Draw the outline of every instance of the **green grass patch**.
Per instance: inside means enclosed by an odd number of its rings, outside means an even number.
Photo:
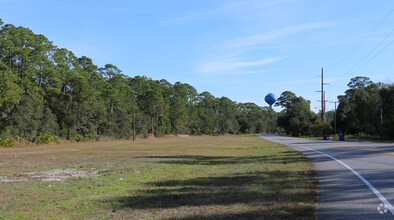
[[[45,182],[37,180],[31,180],[27,182],[0,182],[0,219],[106,219],[110,218],[123,219],[265,219],[286,218],[313,219],[317,198],[317,188],[316,173],[311,165],[302,154],[279,144],[269,142],[254,136],[222,136],[216,137],[205,136],[201,137],[178,137],[141,140],[134,143],[121,141],[83,143],[79,144],[18,147],[0,150],[0,176],[19,178],[22,173],[46,171],[56,169],[69,168],[87,170],[94,168],[104,170],[95,177],[72,177],[60,182]]]

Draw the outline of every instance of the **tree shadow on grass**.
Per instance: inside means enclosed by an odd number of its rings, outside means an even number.
[[[221,219],[229,220],[229,219],[233,220],[238,220],[242,219],[249,220],[254,219],[258,220],[265,219],[304,219],[315,219],[314,215],[310,215],[300,214],[304,212],[308,212],[311,210],[300,210],[299,208],[293,209],[295,208],[289,208],[291,214],[292,213],[301,213],[297,215],[298,214],[289,215],[289,212],[278,212],[272,213],[274,212],[260,211],[248,211],[240,213],[228,213],[220,214],[200,215],[196,215],[184,216],[180,218],[168,218],[168,220],[176,220],[180,219],[185,220],[199,220],[203,219],[208,220],[223,220]]]
[[[311,172],[268,171],[264,172],[247,173],[227,176],[215,177],[203,177],[185,180],[175,180],[154,182],[146,183],[146,190],[132,191],[127,195],[107,200],[113,207],[116,210],[129,208],[142,210],[176,208],[184,206],[190,207],[197,206],[222,205],[244,204],[249,205],[265,203],[264,204],[282,207],[287,217],[308,216],[313,216],[313,205],[308,206],[305,209],[305,204],[312,204],[316,201],[316,191],[310,181],[314,179],[315,173]],[[266,214],[272,217],[272,214],[262,213],[247,213],[242,217],[253,216],[263,216]],[[230,217],[227,215],[219,216],[203,217],[209,219]],[[190,219],[195,219],[197,216],[191,216]],[[274,213],[280,213],[277,209]],[[237,218],[237,214],[232,217]],[[302,209],[296,210],[297,207]]]
[[[193,155],[182,155],[160,156],[156,156],[140,157],[138,158],[159,159],[164,159],[157,162],[157,163],[170,164],[195,165],[206,165],[210,166],[215,165],[240,164],[255,163],[269,163],[286,164],[290,163],[303,162],[307,160],[301,153],[294,151],[285,151],[277,155],[259,156],[215,156]]]

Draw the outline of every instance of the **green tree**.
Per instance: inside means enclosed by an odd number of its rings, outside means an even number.
[[[34,137],[38,135],[41,128],[44,110],[43,105],[43,101],[41,97],[29,94],[25,94],[22,98],[20,102],[14,108],[9,118],[8,123],[10,126],[9,130],[10,130],[11,135],[15,137],[18,136],[28,140],[32,141]]]
[[[142,108],[146,114],[150,116],[151,122],[151,133],[152,135],[157,134],[155,130],[155,116],[157,121],[157,119],[163,110],[164,101],[163,98],[162,94],[157,90],[156,90],[150,89],[152,90],[148,90],[142,97],[141,100],[141,104]]]
[[[278,113],[268,107],[263,107],[262,112],[262,121],[265,127],[265,132],[272,133],[278,132],[278,122],[277,124],[278,118]]]
[[[278,118],[278,125],[284,128],[287,133],[293,136],[306,135],[311,135],[311,127],[312,123],[316,120],[316,116],[310,109],[310,101],[305,100],[303,97],[298,97],[293,93],[289,91],[284,91],[278,99],[277,105],[278,105],[284,108],[284,114]]]
[[[219,134],[224,134],[228,133],[231,134],[235,134],[239,131],[240,126],[237,119],[237,104],[233,101],[226,97],[223,97],[218,100],[218,116]]]
[[[106,82],[105,87],[102,94],[106,104],[108,115],[108,120],[107,133],[110,135],[114,135],[120,138],[127,137],[131,137],[131,121],[132,117],[131,113],[132,107],[132,96],[134,93],[132,89],[128,84],[128,81],[126,76],[122,74],[120,69],[115,66],[111,64],[106,64],[104,68],[100,68],[101,75],[105,78]]]
[[[138,75],[130,79],[129,77],[127,80],[127,85],[131,88],[132,92],[131,97],[132,109],[131,107],[132,113],[134,110],[134,117],[136,128],[136,135],[140,135],[147,136],[149,131],[151,128],[151,121],[149,116],[144,113],[145,112],[140,109],[144,106],[140,105],[143,103],[142,100],[143,95],[146,91],[150,89],[149,79],[147,77]]]
[[[338,115],[337,114],[340,130],[343,132],[356,134],[359,133],[374,135],[379,134],[379,104],[380,100],[379,89],[378,85],[373,83],[369,78],[365,77],[356,77],[351,79],[350,83],[348,85],[350,89],[346,91],[344,96],[339,96]]]
[[[0,121],[8,116],[9,113],[16,104],[18,104],[21,99],[22,94],[22,90],[20,88],[15,82],[15,78],[9,70],[8,72],[8,67],[3,64],[1,60],[0,61],[0,115]],[[0,127],[2,123],[4,125],[2,122],[0,125]]]
[[[218,117],[217,101],[215,97],[210,93],[206,91],[200,94],[199,95],[199,102],[198,102],[196,107],[198,112],[199,121],[197,126],[198,128],[198,133],[200,134],[204,134],[213,135],[218,134]]]
[[[0,18],[0,135],[8,135],[19,136],[32,141],[37,136],[53,133],[69,139],[81,140],[98,135],[108,135],[120,138],[128,138],[131,134],[131,122],[134,117],[137,134],[146,136],[149,132],[156,135],[173,134],[208,134],[213,135],[243,132],[254,133],[267,131],[272,132],[276,131],[276,119],[278,114],[271,110],[260,107],[253,103],[237,103],[225,97],[217,98],[208,92],[199,93],[191,85],[177,82],[173,85],[165,79],[153,80],[144,76],[129,77],[123,74],[121,70],[114,65],[108,64],[101,68],[97,67],[90,58],[83,56],[78,58],[70,51],[64,48],[57,48],[45,36],[33,33],[30,29],[9,24],[4,25]],[[294,108],[292,93],[288,91],[288,96],[283,96],[280,102],[284,106]]]
[[[263,108],[253,103],[240,103],[239,105],[238,103],[238,108],[239,114],[238,119],[240,126],[240,131],[243,133],[261,133],[266,131],[266,125],[263,121],[264,116],[263,109]]]
[[[383,131],[382,133],[383,137],[381,138],[387,138],[394,139],[394,107],[393,109],[394,103],[394,84],[387,84],[381,86],[380,92],[382,107],[383,127],[382,125]]]
[[[156,86],[160,88],[159,90],[161,93],[163,98],[163,102],[161,111],[157,113],[157,122],[156,122],[159,135],[163,135],[172,133],[174,129],[171,122],[171,108],[172,98],[175,96],[174,91],[174,86],[166,80],[165,79],[161,79],[158,84],[156,81]]]
[[[188,84],[184,84],[180,82],[176,82],[173,87],[173,95],[171,98],[171,102],[170,115],[171,123],[176,134],[187,134],[193,131],[197,122],[193,118],[195,115],[195,107],[197,96],[197,91],[193,87]]]

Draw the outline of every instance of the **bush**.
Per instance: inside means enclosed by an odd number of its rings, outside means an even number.
[[[314,123],[311,127],[312,135],[316,137],[322,136],[324,134],[328,134],[328,135],[333,133],[333,130],[331,126],[328,122],[324,122],[319,120],[318,121]]]
[[[84,136],[83,136],[79,134],[74,134],[76,135],[73,135],[70,139],[77,142],[81,142],[85,141],[85,140]]]
[[[96,140],[96,142],[99,138],[99,136],[95,130],[93,130],[88,136],[89,140]]]
[[[81,142],[93,140],[98,140],[99,138],[99,136],[96,131],[92,131],[89,135],[84,135],[76,134],[72,136],[71,137],[70,139],[77,142]]]
[[[49,144],[60,143],[60,138],[56,135],[53,133],[41,133],[40,135],[35,137],[33,141],[37,144]]]
[[[8,137],[0,137],[0,146],[7,147],[13,146],[14,144],[14,140],[12,138]]]

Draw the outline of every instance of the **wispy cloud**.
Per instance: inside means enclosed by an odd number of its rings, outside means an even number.
[[[251,0],[246,0],[242,1],[236,1],[223,6],[218,10],[227,13],[236,14],[242,16],[256,16],[254,15],[260,16],[265,12],[267,8],[271,8],[274,6],[285,4],[292,2],[292,0],[279,0],[271,1]]]
[[[171,25],[184,24],[194,22],[203,19],[215,17],[219,15],[222,16],[240,17],[261,16],[261,12],[268,8],[285,3],[291,2],[291,0],[279,0],[268,2],[263,1],[259,0],[245,0],[243,1],[236,1],[232,2],[230,1],[226,4],[221,5],[218,7],[196,9],[185,11],[183,15],[179,15],[179,16],[160,21],[159,23],[163,25]]]
[[[212,74],[216,74],[229,73],[235,75],[243,75],[248,74],[255,73],[255,71],[245,70],[245,69],[258,66],[265,65],[279,61],[282,58],[276,57],[269,57],[271,58],[267,58],[258,60],[249,61],[241,60],[234,58],[230,58],[218,59],[204,63],[198,68],[198,72],[208,75]]]
[[[288,57],[286,54],[281,57],[272,57],[256,60],[250,60],[242,58],[248,52],[261,49],[261,47],[268,46],[270,43],[278,38],[297,33],[313,30],[327,28],[336,25],[334,22],[314,22],[312,23],[308,23],[291,26],[270,31],[264,33],[247,36],[233,40],[225,41],[216,48],[216,55],[225,54],[231,51],[232,55],[230,57],[222,58],[214,58],[202,64],[198,67],[198,72],[205,74],[205,75],[220,74],[244,75],[254,73],[253,67],[257,67],[273,63]],[[259,72],[261,72],[261,68],[259,68]]]
[[[257,0],[247,0],[243,1],[228,1],[224,4],[214,4],[196,9],[187,10],[180,14],[166,20],[160,22],[161,25],[167,25],[188,24],[196,22],[208,22],[215,21],[226,18],[235,20],[240,23],[246,23],[245,27],[236,25],[237,29],[236,34],[221,35],[219,39],[215,31],[208,33],[214,36],[210,39],[216,39],[216,41],[204,41],[207,37],[202,40],[200,51],[206,50],[205,58],[200,60],[195,69],[197,73],[205,75],[243,75],[260,73],[265,72],[265,66],[282,60],[289,56],[288,54],[282,54],[282,50],[276,50],[276,48],[281,48],[281,41],[286,41],[287,37],[293,37],[293,35],[332,27],[338,24],[328,21],[300,23],[296,25],[288,25],[295,24],[293,20],[285,22],[281,20],[277,22],[275,18],[286,13],[294,2],[293,0],[279,0],[270,2]],[[259,30],[249,25],[249,21],[253,21],[255,25],[261,24],[262,28],[273,27],[282,27],[277,29],[267,29],[250,34],[250,30]],[[260,60],[262,52],[266,58]],[[259,58],[253,58],[258,54]],[[265,26],[268,21],[269,25]]]
[[[248,36],[238,39],[230,41],[224,44],[224,47],[231,48],[238,48],[252,46],[261,44],[266,43],[274,39],[284,36],[301,32],[306,31],[331,27],[337,24],[333,22],[312,22],[314,23],[309,23],[292,26],[287,27],[259,34],[256,34]]]
[[[189,12],[184,15],[179,17],[169,19],[161,21],[160,22],[161,25],[169,25],[184,24],[189,23],[198,19],[202,16],[201,15],[193,12]]]

